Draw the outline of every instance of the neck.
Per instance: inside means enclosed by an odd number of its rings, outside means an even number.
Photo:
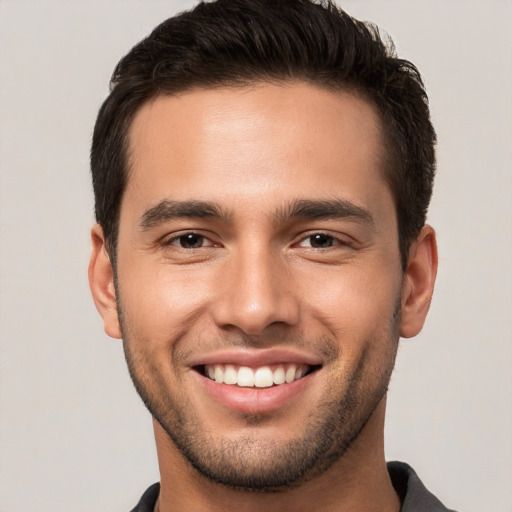
[[[378,510],[384,512],[399,512],[400,502],[390,480],[384,457],[383,434],[385,399],[383,399],[367,423],[359,436],[347,452],[323,473],[296,487],[275,492],[253,491],[233,489],[211,481],[197,472],[181,455],[160,425],[155,420],[154,425],[161,478],[161,488],[158,506],[158,512],[172,512],[182,510],[197,510],[212,512],[223,512],[227,509],[234,508],[240,512],[253,512],[257,511],[276,512],[291,510],[298,512],[316,510],[338,512],[358,510]]]

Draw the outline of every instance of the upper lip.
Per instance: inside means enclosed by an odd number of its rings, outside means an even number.
[[[322,360],[318,355],[307,352],[288,349],[259,349],[229,348],[231,349],[218,350],[214,352],[192,358],[189,362],[190,367],[217,364],[233,364],[242,366],[257,367],[261,366],[285,363],[306,364],[310,366],[317,366],[322,364]]]

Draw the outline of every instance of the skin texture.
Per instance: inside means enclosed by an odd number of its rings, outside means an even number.
[[[381,169],[382,151],[379,120],[371,105],[347,92],[331,92],[297,82],[188,92],[178,96],[156,98],[140,108],[130,129],[130,176],[121,207],[116,284],[100,226],[92,227],[93,248],[89,273],[93,295],[109,336],[122,338],[133,382],[153,415],[161,475],[160,510],[224,510],[228,504],[247,510],[399,510],[399,503],[387,476],[382,445],[386,390],[395,359],[399,336],[413,336],[421,330],[430,302],[438,263],[434,232],[427,225],[411,247],[407,272],[401,271],[395,206]],[[290,356],[314,361],[316,370],[301,381],[292,395],[266,408],[265,391],[248,394],[241,409],[230,406],[211,393],[211,383],[197,369],[210,358],[257,357],[263,353],[284,363]],[[330,215],[318,215],[318,205],[330,205]],[[307,200],[316,208],[317,215],[302,207]],[[227,386],[217,385],[221,395]]]

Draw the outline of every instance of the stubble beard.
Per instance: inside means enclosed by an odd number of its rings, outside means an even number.
[[[395,360],[398,342],[398,327],[400,316],[400,300],[398,299],[389,332],[382,336],[387,339],[369,340],[365,345],[370,348],[372,343],[388,343],[387,363],[371,389],[364,386],[368,375],[375,379],[368,367],[373,365],[368,356],[368,350],[364,351],[346,386],[341,386],[339,392],[316,405],[309,415],[307,424],[298,435],[285,441],[263,440],[257,435],[257,428],[272,420],[271,415],[261,414],[245,414],[244,419],[246,426],[256,430],[256,435],[248,435],[234,439],[220,437],[216,438],[202,426],[201,421],[185,403],[180,403],[167,391],[156,392],[152,390],[156,368],[131,351],[130,330],[123,319],[122,308],[118,302],[118,311],[123,337],[123,344],[130,375],[137,391],[149,411],[165,431],[186,461],[202,475],[214,482],[233,488],[249,491],[270,491],[277,492],[298,486],[324,472],[347,452],[361,433],[377,407],[386,394]]]

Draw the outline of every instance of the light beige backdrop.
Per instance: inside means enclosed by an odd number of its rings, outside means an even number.
[[[89,228],[93,220],[88,165],[89,144],[96,112],[107,92],[107,81],[118,58],[162,20],[193,3],[189,1],[129,0],[110,1],[0,0],[0,279],[0,512],[129,511],[147,486],[158,479],[150,418],[128,380],[120,342],[106,338],[89,295],[86,272],[89,250]],[[464,512],[512,511],[512,271],[511,38],[512,2],[508,0],[410,0],[406,1],[348,0],[341,5],[357,17],[373,20],[393,36],[402,55],[414,61],[424,74],[431,99],[433,119],[439,135],[439,172],[429,220],[438,230],[441,262],[437,288],[428,324],[419,338],[403,341],[390,391],[387,436],[387,458],[406,460],[414,466],[428,487],[450,506]]]

